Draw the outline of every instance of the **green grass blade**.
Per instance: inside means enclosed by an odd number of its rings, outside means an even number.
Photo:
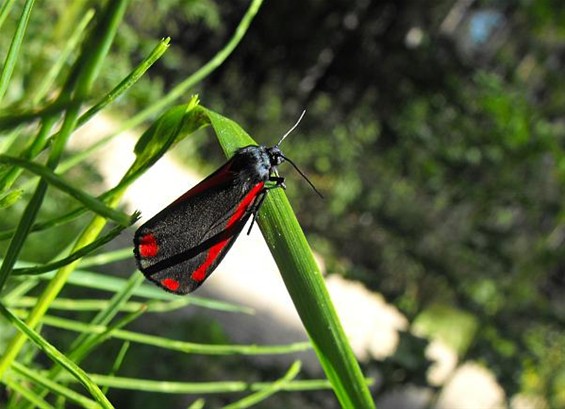
[[[0,209],[6,208],[11,206],[20,199],[23,192],[23,190],[19,189],[15,189],[17,190],[12,190],[5,194],[0,198]]]
[[[28,233],[38,232],[46,230],[53,227],[59,226],[74,220],[86,212],[86,208],[81,207],[60,216],[47,220],[40,222],[35,223],[29,228]],[[11,229],[7,229],[0,232],[0,240],[5,240],[9,239],[15,235],[17,228],[13,228]],[[101,196],[97,198],[99,200],[105,196]]]
[[[26,383],[30,381],[42,387],[56,395],[64,397],[70,401],[76,403],[82,407],[96,409],[100,408],[100,406],[97,402],[82,395],[73,390],[59,384],[46,377],[44,374],[38,371],[30,369],[15,360],[11,369],[7,374],[7,376],[15,375],[20,383]]]
[[[44,119],[41,125],[38,133],[30,145],[23,154],[23,156],[29,159],[35,157],[45,146],[47,138],[57,120],[56,116],[51,116]],[[0,175],[0,192],[3,192],[10,188],[17,179],[23,170],[17,167],[13,167]],[[22,184],[21,188],[25,190],[27,186],[23,185]],[[14,135],[19,135],[16,131],[11,133]],[[36,183],[36,181],[32,181],[28,183]],[[3,151],[9,150],[7,149]]]
[[[251,23],[261,7],[263,0],[253,0],[235,31],[234,35],[230,39],[228,43],[208,62],[185,80],[176,86],[165,96],[130,119],[124,122],[120,129],[127,129],[138,125],[154,115],[177,100],[187,94],[190,89],[203,80],[222,64],[231,54],[242,40],[250,26]]]
[[[81,333],[77,340],[77,341],[81,339],[83,335],[86,335],[84,343],[81,344],[76,341],[73,346],[77,349],[71,349],[68,355],[75,362],[80,362],[95,348],[107,340],[113,337],[113,334],[139,317],[147,310],[144,306],[137,311],[128,314],[120,319],[115,323],[106,327],[104,331],[98,334]]]
[[[272,386],[272,382],[259,382],[249,383],[238,381],[202,382],[195,383],[191,382],[159,381],[136,378],[116,377],[92,373],[88,375],[99,385],[111,387],[115,389],[136,390],[142,390],[146,392],[154,392],[176,394],[207,394],[250,391],[261,391]],[[277,385],[280,391],[308,391],[328,389],[332,388],[331,384],[326,380],[316,379],[318,380],[294,380]],[[67,381],[77,382],[66,373],[61,379]]]
[[[374,403],[359,366],[338,317],[318,267],[302,230],[282,189],[273,189],[269,193],[259,214],[258,223],[279,269],[286,286],[304,326],[313,344],[319,360],[342,406],[349,408],[374,408]],[[207,109],[207,114],[223,149],[227,156],[231,156],[237,148],[255,143],[239,126],[232,121]]]
[[[122,278],[81,270],[76,270],[68,279],[68,283],[77,286],[106,291],[113,293],[117,292],[122,288],[126,280]],[[188,305],[193,305],[219,311],[239,313],[253,314],[253,310],[248,307],[236,305],[231,303],[194,296],[186,299]],[[174,301],[179,303],[179,297],[175,295],[164,292],[159,288],[152,285],[143,285],[134,291],[134,295],[151,300]],[[54,273],[49,273],[38,276],[41,280],[51,281],[55,275]],[[141,272],[136,274],[141,276]]]
[[[203,409],[205,406],[205,400],[203,399],[198,399],[194,401],[187,409]]]
[[[85,268],[93,266],[100,266],[131,258],[132,252],[131,246],[126,248],[118,250],[111,251],[96,255],[92,256],[85,257],[81,262],[81,268]]]
[[[144,147],[152,148],[150,155],[146,149],[138,150],[136,159],[118,186],[110,191],[107,203],[110,208],[117,206],[126,188],[160,157],[166,153],[167,149],[187,132],[199,128],[202,122],[201,111],[195,109],[199,104],[194,98],[189,104],[185,105],[183,115],[172,118],[178,120],[177,124],[167,124],[168,133],[160,136],[166,141],[159,144],[160,148],[153,150],[157,143],[150,140]],[[27,208],[14,237],[10,243],[9,249],[0,269],[0,288],[4,285],[5,281],[11,272],[24,241],[34,220],[45,193],[47,184],[41,181]],[[52,302],[56,298],[78,264],[78,260],[59,269],[47,285],[27,319],[27,324],[31,329],[38,325]],[[101,232],[107,221],[100,216],[95,216],[76,240],[73,250],[79,249],[95,240]],[[21,334],[16,334],[9,343],[5,354],[0,357],[0,378],[16,358],[26,341],[25,337]],[[123,3],[117,0],[108,4],[110,10],[117,12],[121,10]],[[164,119],[170,120],[170,109],[161,119],[160,124],[164,126]],[[72,115],[74,121],[68,125],[74,125],[77,112]],[[58,142],[56,139],[53,152],[57,152],[56,146]],[[111,15],[110,20],[116,20]],[[63,129],[67,121],[63,122]],[[59,158],[50,156],[54,160]],[[48,165],[52,164],[48,159]],[[110,30],[112,34],[116,31]]]
[[[183,298],[177,297],[178,298],[170,301],[159,301],[153,300],[143,303],[135,301],[130,301],[120,306],[119,312],[133,312],[138,311],[141,307],[146,307],[146,311],[150,313],[160,313],[169,312],[184,308],[192,303],[188,297]],[[106,310],[110,307],[110,300],[96,299],[71,299],[59,297],[50,305],[50,310],[55,311],[94,311],[94,312]],[[21,295],[28,292],[34,285],[25,285],[34,280],[28,279],[20,284],[24,288],[15,287],[7,296],[3,298],[5,305],[14,308],[32,308],[37,302],[37,298]],[[248,308],[231,305],[229,312],[237,311],[241,313],[249,313]],[[142,279],[143,275],[135,275]]]
[[[13,302],[22,299],[24,296],[26,294],[34,288],[40,283],[40,280],[35,277],[30,277],[19,283],[8,292],[2,296],[2,300],[6,306],[11,306]],[[36,305],[36,298],[33,302],[30,306]]]
[[[47,187],[45,182],[40,181],[30,200],[27,204],[18,222],[18,224],[11,238],[10,243],[5,253],[4,258],[0,267],[0,295],[7,280],[10,275],[29,232],[35,220],[35,218],[41,206]],[[47,134],[56,120],[52,118],[44,121],[39,134]],[[7,180],[0,183],[9,183]],[[2,189],[7,186],[1,186]]]
[[[261,355],[286,354],[306,351],[312,348],[309,342],[300,342],[282,345],[268,345],[264,346],[256,345],[232,345],[234,344],[218,345],[202,344],[184,341],[175,340],[154,335],[150,335],[116,328],[110,328],[104,325],[94,325],[86,324],[81,322],[53,316],[45,316],[42,322],[46,325],[62,329],[79,332],[85,334],[96,334],[94,335],[106,334],[110,335],[114,338],[131,342],[189,354],[216,355],[230,355],[234,354],[249,355]]]
[[[0,9],[0,28],[1,28],[11,9],[14,4],[15,0],[8,0],[4,1]]]
[[[114,294],[107,309],[101,311],[91,320],[91,325],[101,325],[105,326],[109,324],[112,319],[120,312],[121,308],[130,298],[143,281],[143,277],[134,273],[125,284],[122,289]],[[96,340],[105,335],[109,336],[113,330],[120,328],[125,325],[125,321],[121,324],[115,324],[112,328],[108,328],[105,333],[99,334],[93,334],[83,333],[78,336],[72,344],[69,351],[70,356],[75,357],[82,357],[86,355],[89,349],[96,345]],[[142,305],[139,310],[129,313],[137,315],[146,310],[146,306]],[[130,317],[130,314],[125,317]]]
[[[50,305],[50,311],[100,311],[108,309],[110,306],[110,301],[101,299],[72,299],[59,297]],[[18,308],[20,309],[33,307],[37,302],[37,297],[22,296],[18,298],[11,297],[10,299],[4,298],[4,303],[11,308]],[[121,307],[120,312],[133,312],[138,310],[145,304],[138,302],[128,302]],[[147,311],[152,311],[149,307]]]
[[[97,103],[83,114],[78,121],[78,126],[82,125],[124,93],[135,84],[156,61],[166,52],[170,45],[170,38],[168,37],[161,40],[148,56],[123,80],[110,92],[106,95]]]
[[[130,346],[130,342],[124,342],[121,347],[112,366],[112,367],[107,376],[115,377],[117,373],[121,367],[123,363]],[[107,394],[109,389],[108,385],[102,388],[103,393]]]
[[[281,390],[286,385],[290,383],[299,374],[301,366],[300,361],[295,361],[286,373],[282,378],[270,384],[263,389],[250,395],[245,397],[238,401],[228,405],[224,406],[224,409],[243,409],[248,408],[266,399]]]
[[[31,13],[34,4],[34,0],[27,0],[25,4],[14,35],[1,71],[0,74],[0,102],[2,101],[8,88],[11,78],[15,68],[18,57],[27,27]]]
[[[73,252],[68,256],[64,258],[48,264],[38,266],[22,268],[17,268],[13,270],[13,275],[32,275],[41,274],[58,269],[75,261],[103,246],[108,243],[120,234],[126,227],[124,226],[117,226],[105,235],[101,237],[89,244]]]
[[[128,227],[131,223],[131,216],[110,207],[94,197],[86,193],[82,190],[71,185],[62,178],[53,172],[49,168],[30,161],[2,154],[0,154],[0,163],[3,163],[22,167],[40,176],[45,181],[71,196],[80,202],[86,207],[96,213],[109,219],[113,220],[122,225]]]
[[[100,195],[98,199],[90,198],[96,200],[106,200],[118,193],[122,192],[161,157],[165,154],[170,147],[189,134],[202,127],[207,125],[205,118],[196,108],[199,102],[197,96],[193,96],[188,103],[170,108],[157,119],[143,134],[135,146],[136,160],[122,180],[115,188]],[[20,235],[34,231],[39,231],[71,221],[83,213],[85,209],[79,208],[59,217],[40,223],[30,224],[31,212],[35,209],[30,206],[40,201],[34,197],[28,204],[30,216],[22,219],[27,223],[22,227],[18,226],[15,231],[9,230],[0,233],[0,240],[11,237],[16,234]],[[39,187],[45,189],[44,183],[40,183],[36,195],[40,195]],[[0,284],[2,284],[2,270],[0,270]],[[16,158],[12,158],[9,160],[22,160]],[[3,264],[2,268],[7,269]]]
[[[3,382],[11,391],[16,393],[31,404],[32,404],[34,408],[43,409],[55,409],[55,407],[46,402],[43,398],[35,393],[29,389],[29,385],[27,385],[19,379],[11,377],[11,373],[10,372],[4,376]]]
[[[114,408],[99,388],[88,376],[85,372],[72,361],[67,358],[64,354],[59,351],[36,332],[29,327],[22,321],[14,315],[0,303],[0,313],[19,330],[27,337],[52,360],[67,370],[74,378],[78,380],[99,404],[105,408]]]
[[[84,53],[75,66],[75,70],[70,77],[61,96],[75,101],[68,109],[61,126],[61,130],[53,141],[52,148],[47,160],[47,168],[55,169],[63,153],[68,140],[76,126],[80,108],[80,102],[88,96],[96,75],[115,35],[128,3],[128,0],[115,0],[107,4],[103,15],[84,48]],[[42,178],[24,211],[14,235],[9,245],[4,259],[0,269],[0,294],[20,253],[26,238],[41,206],[47,189],[47,183]],[[24,337],[16,336],[9,348],[13,348],[0,358],[0,377],[15,357],[25,341]],[[45,118],[42,129],[51,128],[56,118]],[[40,310],[48,308],[47,298],[44,305],[38,304],[38,314],[32,314],[33,320],[38,318]],[[57,282],[47,288],[48,293],[52,291],[63,283]],[[32,328],[39,322],[29,324]],[[101,230],[104,224],[98,226]],[[66,270],[70,274],[71,268]]]
[[[149,392],[155,392],[173,394],[209,394],[235,392],[241,392],[246,390],[250,387],[246,382],[240,381],[201,382],[191,382],[159,381],[145,379],[121,377],[113,377],[97,374],[90,374],[91,378],[101,386],[107,386],[114,389],[119,389]],[[67,380],[67,375],[61,379]],[[68,379],[70,382],[74,379]]]
[[[69,60],[70,60],[71,54],[77,47],[86,28],[96,13],[91,9],[86,11],[74,29],[65,45],[58,56],[57,60],[54,62],[45,76],[34,92],[32,99],[32,103],[34,104],[38,103],[47,95],[55,80]]]

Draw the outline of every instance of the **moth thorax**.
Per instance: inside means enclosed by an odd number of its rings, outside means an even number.
[[[285,158],[278,146],[274,146],[270,148],[268,148],[268,153],[271,167],[274,168],[284,162]]]

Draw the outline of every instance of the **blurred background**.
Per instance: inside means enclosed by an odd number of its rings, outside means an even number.
[[[565,408],[565,276],[563,183],[565,179],[564,124],[565,88],[565,6],[560,0],[347,0],[265,2],[240,45],[227,62],[190,92],[199,93],[202,104],[239,122],[260,144],[273,145],[304,109],[308,111],[297,132],[285,141],[284,154],[296,161],[326,198],[321,201],[293,171],[285,168],[291,187],[286,191],[311,244],[322,260],[327,274],[338,274],[394,306],[407,321],[395,352],[386,357],[366,356],[362,363],[365,373],[378,375],[377,396],[419,388],[428,391],[422,407],[432,407],[443,385],[431,382],[429,344],[438,339],[456,353],[457,366],[471,362],[487,370],[503,392],[502,408]],[[119,82],[162,37],[170,36],[173,44],[167,53],[111,112],[114,120],[131,115],[162,96],[208,61],[228,41],[248,6],[248,1],[180,0],[133,0],[110,56],[111,60],[94,89],[101,94]],[[7,96],[18,101],[18,93],[40,80],[84,6],[97,3],[57,1],[40,5],[30,22],[27,49],[29,60],[15,74],[21,87]],[[175,150],[175,157],[204,175],[224,161],[213,136],[189,139]],[[216,323],[197,319],[190,324],[206,334],[222,332]],[[40,250],[28,249],[31,260],[49,256]],[[97,169],[86,169],[81,176],[91,180]],[[0,39],[1,50],[7,50],[9,38]]]

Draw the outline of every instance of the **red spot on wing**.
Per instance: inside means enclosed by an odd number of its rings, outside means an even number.
[[[154,257],[157,255],[159,248],[155,236],[150,233],[140,237],[138,250],[141,257],[146,258]]]
[[[176,280],[171,278],[166,278],[162,280],[161,281],[161,285],[162,285],[166,288],[171,291],[175,291],[178,289],[180,285],[179,281]]]
[[[231,239],[231,237],[227,237],[213,245],[209,250],[206,258],[202,264],[190,275],[192,279],[197,282],[202,282],[206,277],[206,273],[208,269],[213,263],[221,251]],[[264,186],[263,181],[254,186],[238,205],[235,211],[228,221],[224,229],[227,230],[244,217],[249,207],[253,202],[257,196],[262,190]]]

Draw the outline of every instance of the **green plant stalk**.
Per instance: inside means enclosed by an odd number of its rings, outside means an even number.
[[[136,146],[136,159],[119,184],[114,188],[106,199],[108,206],[112,208],[117,206],[127,187],[153,163],[167,151],[170,146],[180,138],[184,131],[197,129],[202,125],[201,118],[195,109],[198,105],[197,98],[193,98],[190,103],[179,107],[175,107],[166,112],[142,137],[143,143]],[[27,326],[33,329],[37,326],[45,314],[50,305],[57,296],[80,261],[78,260],[65,266],[57,271],[39,298],[35,308],[31,311],[27,321]],[[71,252],[76,251],[96,240],[107,222],[104,218],[96,215],[77,240]],[[0,379],[16,358],[26,340],[22,333],[17,333],[7,347],[6,352],[0,359]]]
[[[57,118],[53,116],[44,119],[37,135],[23,156],[30,159],[38,154],[45,145],[48,136],[50,132],[57,120]],[[3,192],[11,187],[21,172],[21,169],[14,167],[0,177],[0,192]]]
[[[2,301],[6,306],[10,306],[16,300],[18,300],[34,288],[41,281],[36,277],[28,277],[25,281],[21,282],[13,288],[7,293],[2,297]],[[34,297],[33,302],[30,306],[34,306],[36,304],[36,300]]]
[[[50,344],[37,333],[30,328],[22,321],[15,316],[0,303],[0,313],[13,324],[20,331],[19,333],[28,338],[38,347],[45,352],[48,357],[62,366],[70,373],[84,386],[103,408],[114,408],[95,383],[91,380],[85,372],[73,362],[67,358],[51,344]]]
[[[43,79],[34,92],[32,99],[32,105],[38,104],[47,94],[50,88],[59,74],[67,63],[69,61],[72,51],[76,49],[84,31],[95,14],[95,10],[91,9],[85,12],[80,19],[80,20],[69,36],[55,63],[51,66],[49,70],[45,75]]]
[[[25,209],[20,219],[15,232],[6,251],[2,264],[0,267],[0,295],[8,278],[11,273],[30,230],[41,205],[47,188],[47,182],[40,181],[33,195]],[[0,370],[0,379],[2,373]]]
[[[87,254],[92,253],[93,251],[109,242],[119,235],[125,228],[125,226],[118,226],[111,230],[110,232],[94,241],[88,245],[70,254],[67,257],[45,264],[22,268],[15,268],[13,271],[13,275],[34,275],[56,270],[70,263],[80,259]]]
[[[100,111],[105,108],[123,94],[137,82],[141,77],[164,53],[169,47],[170,39],[166,38],[161,40],[158,44],[146,58],[136,66],[136,68],[113,89],[103,97],[93,106],[78,118],[77,125],[75,130],[81,127]],[[58,168],[63,172],[90,156],[95,150],[103,146],[112,139],[114,135],[104,138],[83,151],[74,155],[61,164]],[[21,156],[26,159],[32,159],[36,157],[46,145],[48,138],[48,132],[43,131],[31,143],[24,151]],[[3,191],[12,185],[21,172],[21,169],[14,167],[4,174],[0,180],[0,191]],[[48,116],[46,112],[38,112],[34,111],[20,116],[18,121],[23,122],[42,116]],[[45,108],[48,110],[56,108],[57,102]],[[85,17],[91,16],[91,9]],[[49,137],[54,139],[58,133]],[[56,114],[57,109],[53,110]]]
[[[109,207],[101,201],[86,193],[82,190],[71,185],[47,167],[38,164],[34,162],[6,155],[0,154],[0,164],[4,163],[14,165],[25,169],[40,176],[43,181],[56,187],[61,191],[66,193],[80,202],[86,207],[96,213],[115,221],[123,226],[127,226],[131,225],[131,216],[115,209]]]
[[[248,390],[250,385],[243,381],[227,381],[205,382],[195,382],[191,383],[187,382],[158,381],[138,378],[112,377],[104,375],[94,374],[90,374],[91,379],[99,385],[107,386],[113,389],[120,389],[150,392],[193,394],[210,394],[221,393],[242,392]],[[72,378],[68,380],[74,381]],[[66,376],[63,379],[67,380]]]
[[[120,290],[127,281],[122,278],[100,274],[78,269],[74,274],[70,276],[68,282],[73,285],[87,288],[100,290],[114,293]],[[249,314],[255,313],[251,308],[219,301],[194,296],[181,299],[188,304],[218,311]],[[178,303],[181,302],[178,296],[165,292],[155,286],[149,285],[141,285],[134,293],[135,296],[151,300],[160,300]],[[36,277],[49,282],[56,275],[50,272]],[[25,281],[30,281],[33,279],[29,278]]]
[[[274,384],[270,382],[259,382],[247,383],[239,381],[203,382],[191,382],[159,381],[136,378],[117,377],[100,374],[90,373],[89,377],[99,385],[115,389],[134,390],[138,391],[183,394],[224,393],[229,392],[260,391],[271,387]],[[324,379],[316,379],[312,380],[295,380],[276,386],[282,391],[310,391],[324,389],[331,389],[332,387],[328,380]],[[68,374],[64,373],[61,377],[62,380],[74,382],[77,381]]]
[[[82,259],[81,268],[85,268],[93,266],[100,266],[131,258],[131,248],[127,247],[117,250],[109,251],[99,254],[94,255],[90,255]]]
[[[67,352],[68,356],[78,363],[93,348],[98,345],[101,341],[110,337],[112,332],[123,327],[147,310],[147,305],[141,305],[139,309],[121,318],[118,323],[114,323],[111,327],[109,325],[112,320],[131,297],[135,289],[143,282],[144,278],[141,274],[133,274],[123,289],[114,295],[108,308],[99,312],[91,321],[90,325],[99,325],[108,326],[104,332],[99,334],[95,334],[83,332],[76,338]]]
[[[162,39],[146,58],[139,64],[135,68],[131,73],[97,103],[89,109],[79,118],[78,125],[81,126],[87,122],[95,115],[116,99],[135,84],[156,61],[166,52],[170,45],[170,37]]]
[[[31,13],[35,0],[27,0],[25,3],[24,8],[10,46],[1,72],[0,73],[0,102],[3,99],[7,90],[13,73],[15,68],[19,52],[21,48]]]
[[[240,42],[248,29],[251,22],[262,4],[263,0],[253,0],[253,1],[237,28],[235,33],[226,46],[215,55],[211,60],[195,73],[173,89],[168,95],[158,101],[150,107],[129,120],[124,122],[118,130],[108,137],[104,138],[104,142],[111,140],[113,136],[117,135],[122,131],[138,125],[156,112],[186,93],[188,89],[205,78],[226,60]],[[78,125],[84,124],[95,112],[105,105],[111,102],[120,92],[124,92],[132,83],[132,79],[136,79],[138,75],[142,75],[144,71],[159,58],[169,45],[168,39],[164,39],[160,43],[153,51],[149,57],[138,66],[132,75],[127,78],[108,97],[101,101],[79,118]],[[8,187],[14,180],[13,174],[9,182],[3,184]],[[2,275],[0,270],[0,290],[2,287]],[[72,213],[75,215],[81,211]]]
[[[118,308],[120,312],[133,312],[139,310],[144,304],[147,308],[147,312],[161,313],[172,312],[192,304],[197,307],[198,303],[193,303],[188,297],[175,300],[167,301],[157,301],[153,300],[146,302],[129,301]],[[59,297],[50,305],[50,311],[60,310],[61,311],[87,311],[96,312],[106,310],[112,305],[110,300],[92,299],[71,299]],[[34,297],[22,295],[28,292],[30,288],[27,283],[32,282],[39,282],[35,277],[31,277],[9,292],[3,300],[6,306],[13,308],[20,308],[27,309],[33,307],[36,303],[37,299]],[[248,309],[240,308],[239,312],[249,314]],[[129,256],[131,259],[131,249],[128,249]],[[74,272],[80,275],[80,270]],[[310,345],[309,341],[305,346]]]
[[[234,35],[230,39],[228,43],[208,62],[185,80],[176,86],[165,96],[130,119],[124,122],[122,126],[118,131],[136,126],[149,118],[157,112],[161,111],[165,107],[171,104],[176,100],[186,95],[187,91],[208,76],[224,62],[231,54],[242,40],[250,25],[262,4],[264,0],[252,0],[250,5],[235,31]]]
[[[125,12],[129,0],[117,0],[109,3],[106,12],[99,25],[88,41],[89,46],[85,47],[85,53],[77,64],[76,78],[72,75],[67,87],[72,89],[76,87],[73,94],[77,101],[81,101],[88,95],[101,64],[117,31],[118,26]],[[47,188],[47,182],[41,179],[24,212],[8,248],[0,270],[0,294],[12,270],[43,201]],[[61,130],[54,141],[53,146],[47,161],[47,168],[55,169],[61,157],[67,142],[76,125],[81,104],[75,101],[70,107],[66,114]],[[0,365],[0,379],[3,372]],[[51,121],[52,117],[45,121]]]
[[[244,409],[252,406],[266,399],[281,390],[286,385],[292,382],[300,372],[301,365],[300,361],[295,361],[282,378],[274,382],[265,388],[243,398],[238,401],[223,407],[223,409]]]
[[[142,315],[148,309],[144,304],[140,309],[121,318],[104,332],[100,334],[81,334],[75,340],[66,355],[70,360],[78,365],[91,351],[111,337],[112,332],[116,329],[124,327]],[[49,379],[57,380],[61,370],[61,366],[54,365],[49,372]],[[118,304],[122,302],[124,298],[128,297],[132,293],[126,289],[120,294],[119,292],[114,298],[114,303]],[[141,275],[133,275],[130,281],[131,287],[138,285],[143,277],[137,278]],[[64,398],[59,396],[57,407],[64,407]],[[111,319],[110,314],[117,314],[117,310],[109,309],[108,316],[108,320]],[[105,311],[101,311],[94,320],[105,314]],[[80,343],[81,339],[85,339],[83,343]]]
[[[118,320],[118,321],[107,327],[107,330],[99,334],[86,334],[85,340],[83,344],[74,343],[79,345],[76,349],[71,348],[68,354],[69,358],[73,360],[74,362],[79,363],[96,347],[112,337],[114,332],[126,326],[137,319],[146,312],[147,308],[146,306],[142,306],[139,310],[128,314]],[[82,332],[77,339],[78,341],[83,336]],[[57,367],[53,367],[54,370],[58,371]]]
[[[78,118],[77,127],[81,126],[85,123],[98,112],[112,102],[120,95],[129,89],[163,54],[168,49],[170,40],[167,38],[160,41],[148,57],[139,64],[132,73],[127,76],[122,82],[94,106]],[[40,133],[28,150],[24,153],[24,157],[30,159],[34,157],[38,154],[45,144],[50,127],[44,125]],[[36,223],[29,228],[29,232],[43,229],[67,221],[71,220],[86,210],[84,208],[80,208],[58,218],[54,219],[54,223]],[[13,168],[6,172],[0,180],[0,192],[11,186],[20,173],[20,168]],[[16,230],[9,230],[4,232],[0,233],[0,240],[12,237]],[[89,150],[82,152],[78,155],[79,161],[84,159],[88,155],[92,153],[95,149]],[[94,148],[104,146],[104,142],[108,142],[112,138],[105,138],[105,140],[96,143]],[[52,117],[48,122],[51,126],[55,121]],[[67,165],[64,170],[68,170],[69,166]],[[103,194],[99,199],[104,198]],[[76,160],[71,163],[76,164]]]
[[[374,403],[359,366],[338,317],[318,267],[302,230],[282,189],[272,189],[267,196],[259,213],[258,223],[279,269],[284,282],[326,374],[342,407],[361,409],[375,407]],[[207,114],[223,149],[228,157],[232,156],[236,149],[243,146],[256,144],[242,128],[232,121],[214,112],[201,107]]]
[[[299,342],[291,344],[281,345],[268,345],[264,346],[254,345],[233,345],[229,344],[225,345],[220,344],[216,345],[202,344],[190,342],[174,340],[154,335],[144,334],[136,332],[108,327],[104,325],[98,325],[86,324],[58,317],[50,316],[47,315],[43,317],[42,324],[62,329],[79,332],[86,335],[96,334],[96,335],[108,333],[114,338],[135,343],[176,351],[189,354],[214,355],[231,355],[235,354],[248,355],[263,355],[286,354],[306,351],[311,349],[311,344],[307,342]]]
[[[3,382],[7,388],[11,390],[19,395],[24,399],[25,399],[36,408],[41,409],[55,409],[54,407],[43,400],[40,396],[36,395],[33,391],[29,389],[29,385],[19,379],[13,378],[11,373],[9,373],[4,377]]]
[[[7,0],[5,1],[4,1],[0,9],[0,30],[2,26],[11,9],[14,4],[15,0]]]
[[[47,187],[47,183],[39,183],[33,195],[25,209],[13,235],[0,267],[0,294],[16,262],[24,242],[32,226],[42,201],[43,196]],[[55,118],[47,118],[44,122],[38,135],[47,134],[55,122]],[[0,186],[1,189],[5,186]]]
[[[50,311],[90,311],[96,312],[108,309],[110,305],[110,300],[94,299],[72,299],[59,297],[50,305]],[[28,309],[34,306],[37,300],[35,297],[27,296],[21,296],[17,298],[12,297],[8,300],[4,299],[4,304],[8,307],[14,309]],[[120,308],[120,312],[132,312],[138,310],[144,305],[144,303],[138,302],[129,302]],[[147,311],[152,311],[150,307]],[[163,303],[166,305],[170,303]]]
[[[205,399],[199,398],[200,399],[196,399],[187,409],[203,409],[205,406]]]
[[[111,377],[116,376],[124,361],[130,346],[130,342],[124,342],[121,347],[115,359],[111,369],[107,375]],[[103,386],[102,390],[104,394],[107,394],[109,390],[109,386]]]
[[[286,286],[312,342],[321,364],[333,387],[343,408],[373,408],[374,404],[359,366],[348,341],[326,288],[325,283],[303,233],[285,194],[279,189],[269,193],[258,218],[258,223],[280,271]]]
[[[31,311],[26,323],[31,328],[35,328],[45,314],[53,300],[55,299],[65,284],[69,276],[74,270],[80,261],[78,260],[60,269],[49,283],[37,301],[35,308]],[[8,369],[25,343],[26,339],[22,333],[17,333],[8,345],[4,354],[0,359],[0,379],[5,371]],[[73,251],[75,251],[89,244],[97,238],[106,224],[106,219],[96,216],[86,228],[76,242]],[[119,196],[114,199],[112,204],[116,205],[121,197]]]
[[[46,388],[48,390],[57,394],[57,395],[64,396],[69,400],[74,402],[85,408],[99,408],[99,405],[94,401],[78,393],[55,382],[44,376],[44,374],[30,369],[16,361],[11,368],[10,375],[14,374],[21,380],[31,381]],[[76,378],[72,378],[71,374],[66,374],[70,377],[76,381]]]
[[[197,130],[200,125],[198,117],[194,117],[193,109],[198,103],[194,97],[190,104],[173,108],[163,115],[161,119],[142,136],[144,142],[136,153],[138,156],[122,180],[106,200],[110,208],[117,206],[127,187],[152,163],[165,153],[170,146],[174,143],[186,127],[194,126]],[[57,296],[78,264],[78,260],[59,269],[42,294],[39,298],[35,308],[31,311],[27,321],[29,327],[33,328],[38,325],[53,301]],[[106,219],[96,216],[77,240],[71,252],[76,251],[81,248],[88,245],[98,237],[106,223]],[[20,332],[10,341],[5,355],[0,358],[0,378],[13,362],[26,341]]]

